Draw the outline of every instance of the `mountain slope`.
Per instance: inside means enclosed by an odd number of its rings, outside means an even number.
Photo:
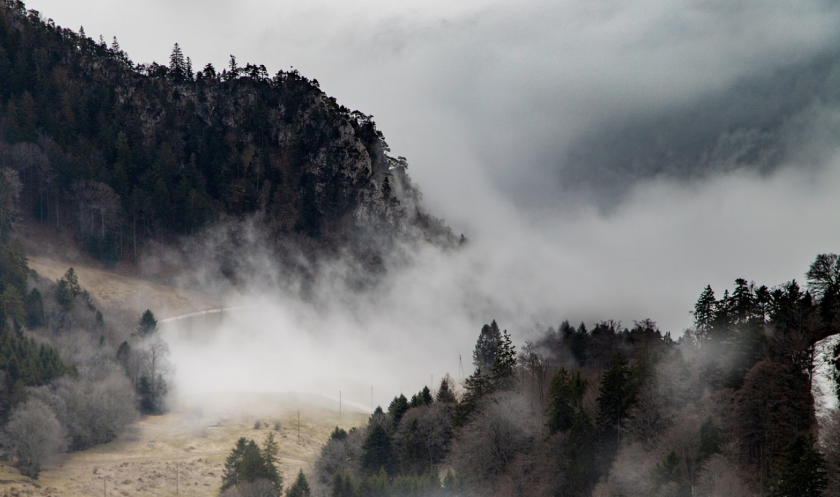
[[[7,232],[22,209],[44,223],[72,227],[91,253],[107,261],[137,257],[138,245],[194,233],[215,222],[255,215],[275,240],[298,239],[313,241],[319,247],[335,248],[363,238],[395,239],[420,226],[426,237],[453,241],[449,230],[418,207],[419,192],[410,184],[405,159],[388,156],[389,147],[371,117],[345,108],[319,90],[318,82],[291,71],[269,76],[264,66],[239,66],[234,58],[221,73],[209,64],[197,73],[176,44],[169,65],[135,65],[114,41],[111,47],[46,20],[17,0],[0,3],[0,140],[0,163],[5,170],[1,180],[8,191],[19,191],[18,202],[6,201],[3,232]]]

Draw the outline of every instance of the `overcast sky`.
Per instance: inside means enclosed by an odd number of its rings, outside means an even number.
[[[210,62],[220,69],[234,53],[239,63],[265,64],[271,73],[294,66],[346,106],[374,115],[394,154],[408,157],[412,177],[423,191],[428,209],[474,241],[464,256],[446,260],[423,258],[419,288],[440,295],[426,300],[418,296],[409,315],[433,312],[425,306],[453,305],[453,299],[471,310],[451,322],[469,328],[457,342],[467,353],[482,323],[498,317],[502,326],[523,333],[536,323],[555,325],[566,317],[574,322],[616,318],[628,323],[649,317],[678,336],[691,322],[690,310],[704,285],[711,284],[721,294],[738,276],[771,286],[796,278],[801,281],[815,254],[840,251],[840,97],[840,4],[834,1],[672,0],[634,2],[565,0],[360,1],[178,0],[32,0],[26,3],[57,23],[110,41],[114,35],[135,62],[167,62],[173,43],[178,42],[197,70]],[[473,282],[476,295],[464,296],[464,281]]]

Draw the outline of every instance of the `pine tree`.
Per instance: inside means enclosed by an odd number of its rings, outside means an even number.
[[[283,478],[278,468],[279,464],[279,447],[272,432],[270,431],[263,444],[262,452],[261,453],[266,477],[273,485],[279,494],[281,493],[283,484]]]
[[[772,497],[821,497],[828,482],[824,457],[814,447],[815,442],[813,436],[800,434],[793,439],[786,449],[779,470],[779,476],[772,493]]]
[[[447,373],[442,380],[435,399],[437,402],[447,404],[456,402],[453,386],[453,380]]]
[[[630,370],[626,358],[620,353],[612,357],[609,370],[604,374],[597,399],[598,411],[598,424],[601,429],[607,449],[606,455],[611,458],[620,445],[620,440],[622,428],[622,423],[635,399],[635,393],[631,385]]]
[[[708,416],[701,426],[699,431],[700,439],[700,447],[698,455],[699,460],[704,461],[714,454],[719,453],[724,440],[720,429],[713,420],[711,416]]]
[[[745,323],[751,321],[756,312],[756,299],[754,293],[754,285],[748,283],[744,278],[739,278],[735,280],[736,287],[732,295],[732,309],[737,323]]]
[[[257,480],[267,480],[273,485],[279,495],[282,489],[282,476],[277,467],[279,461],[278,456],[279,449],[273,437],[273,432],[269,434],[261,450],[253,440],[242,438],[237,441],[233,449],[226,459],[222,477],[222,492],[245,482],[253,482]]]
[[[221,491],[224,491],[237,485],[241,480],[242,457],[245,451],[247,441],[243,436],[237,440],[234,448],[228,456],[223,470]]]
[[[239,482],[252,482],[258,479],[263,478],[268,479],[267,468],[262,453],[254,440],[248,440],[245,445],[241,458],[239,469]]]
[[[175,43],[170,58],[170,70],[172,75],[176,82],[182,82],[186,77],[186,64],[183,53],[178,43]]]
[[[700,335],[706,337],[714,324],[716,307],[715,309],[716,300],[714,293],[710,285],[707,285],[698,299],[693,313],[694,317],[694,325]]]
[[[332,486],[331,497],[356,497],[356,494],[352,478],[340,471],[335,473],[332,482]]]
[[[517,385],[516,368],[517,360],[515,348],[506,329],[503,334],[498,340],[496,348],[496,356],[492,368],[492,379],[495,390],[503,391],[514,390]]]
[[[458,426],[464,425],[471,414],[476,411],[482,398],[487,395],[493,392],[493,384],[490,378],[479,368],[476,372],[465,380],[464,384],[465,392],[461,400],[457,403],[455,411],[455,421]]]
[[[307,480],[302,470],[300,470],[298,475],[295,481],[287,491],[286,497],[311,497],[311,491]]]
[[[398,425],[404,414],[408,411],[409,407],[409,402],[407,398],[401,393],[400,395],[394,398],[390,404],[388,408],[388,414],[391,418],[395,426]]]
[[[582,409],[582,403],[587,387],[587,381],[577,372],[570,374],[565,368],[561,368],[552,379],[548,395],[547,415],[548,419],[547,424],[551,434],[571,429],[577,415]]]
[[[157,321],[153,313],[148,308],[141,316],[136,329],[136,333],[142,337],[147,336],[157,331]]]
[[[487,374],[491,372],[494,363],[496,359],[496,353],[499,342],[501,338],[501,332],[494,319],[490,325],[485,324],[482,328],[473,353],[473,363],[476,369],[480,369]]]
[[[74,269],[71,267],[57,283],[56,296],[57,301],[64,312],[69,312],[74,307],[75,299],[81,292],[81,289]]]
[[[362,446],[362,454],[360,458],[361,467],[364,472],[368,474],[374,474],[379,472],[380,468],[384,468],[387,474],[392,475],[395,470],[395,463],[392,445],[391,438],[385,429],[381,424],[375,424],[369,430],[369,432]]]

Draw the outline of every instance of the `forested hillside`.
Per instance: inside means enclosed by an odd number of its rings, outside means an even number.
[[[816,416],[813,389],[820,358],[815,343],[840,331],[840,256],[820,254],[807,272],[807,286],[803,288],[795,280],[770,288],[739,279],[718,298],[711,287],[704,288],[693,311],[695,326],[676,341],[647,318],[628,327],[612,320],[574,327],[566,320],[517,352],[507,331],[501,331],[495,321],[482,328],[473,353],[474,370],[456,396],[454,380],[446,376],[435,391],[425,388],[408,399],[402,394],[371,416],[367,425],[346,432],[336,429],[315,465],[313,484],[322,495],[353,496],[515,495],[520,496],[799,496],[840,495],[840,415],[836,409]],[[825,358],[835,367],[840,349],[835,347]]]
[[[16,0],[0,2],[0,154],[2,193],[0,197],[0,230],[5,236],[23,211],[36,220],[62,228],[71,227],[90,252],[106,262],[137,258],[138,251],[148,241],[170,242],[177,236],[192,234],[217,221],[254,215],[278,247],[284,241],[299,241],[309,247],[334,248],[392,239],[419,227],[420,236],[450,243],[453,236],[442,224],[419,209],[419,195],[406,174],[407,160],[389,156],[388,144],[370,116],[345,108],[320,90],[317,80],[307,79],[294,70],[269,76],[264,66],[238,63],[233,55],[227,68],[195,68],[176,43],[168,64],[134,64],[115,39],[110,45],[54,23]]]

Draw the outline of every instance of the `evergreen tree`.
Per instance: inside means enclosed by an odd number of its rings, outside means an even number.
[[[238,440],[226,460],[222,477],[222,492],[245,482],[253,482],[257,480],[266,480],[272,484],[279,496],[282,489],[282,476],[277,467],[278,461],[278,447],[273,437],[273,433],[269,433],[262,451],[253,440],[248,440],[243,437]]]
[[[500,337],[497,343],[495,360],[492,366],[492,378],[494,389],[502,391],[513,390],[517,387],[516,369],[517,359],[516,353],[507,330],[505,330],[502,337]]]
[[[149,335],[157,331],[157,321],[153,313],[148,309],[143,312],[136,328],[136,332],[139,336],[144,337]]]
[[[255,441],[249,439],[245,445],[241,458],[239,469],[240,472],[239,477],[239,482],[252,482],[261,478],[267,478],[267,466],[260,450]]]
[[[732,309],[737,323],[745,323],[751,321],[755,315],[757,303],[754,293],[754,285],[748,283],[744,278],[739,278],[735,280],[736,287],[732,295]]]
[[[587,388],[587,381],[577,372],[570,374],[565,368],[561,368],[552,379],[548,396],[547,415],[548,419],[547,424],[551,434],[571,429],[577,416],[582,410],[583,397]]]
[[[821,497],[828,482],[826,470],[826,464],[822,454],[817,451],[814,446],[815,442],[813,436],[800,434],[793,439],[786,449],[779,468],[779,476],[772,493],[772,497]]]
[[[375,474],[367,475],[363,476],[358,489],[358,495],[365,497],[390,497],[392,494],[389,483],[389,478],[382,467],[379,472]]]
[[[630,370],[626,358],[620,353],[614,355],[610,362],[610,369],[604,374],[597,399],[598,411],[598,424],[602,432],[606,449],[605,453],[610,459],[620,445],[620,440],[622,429],[622,423],[635,399],[635,392],[631,385]]]
[[[74,306],[75,298],[81,294],[81,288],[74,270],[71,266],[67,271],[63,277],[57,281],[56,299],[63,311],[68,313]]]
[[[395,426],[398,425],[404,414],[408,411],[409,407],[409,402],[407,398],[401,393],[400,395],[394,398],[390,404],[388,410],[388,414],[391,418]]]
[[[348,475],[340,471],[335,473],[332,482],[332,490],[330,496],[333,497],[357,497],[352,478]]]
[[[715,318],[716,306],[716,302],[714,293],[710,285],[707,285],[698,299],[693,313],[694,317],[694,325],[698,332],[702,336],[706,336],[713,326]]]
[[[261,452],[264,468],[265,478],[270,481],[280,495],[283,484],[283,477],[279,470],[279,447],[274,437],[274,433],[270,431],[263,444],[262,452]]]
[[[476,369],[480,369],[487,374],[491,372],[496,359],[496,352],[502,337],[500,330],[494,319],[491,324],[483,326],[473,352],[473,363]]]
[[[493,392],[493,384],[490,378],[481,371],[481,369],[477,369],[476,372],[465,380],[464,385],[465,392],[461,400],[457,403],[455,413],[455,421],[458,426],[465,424],[470,415],[478,408],[480,402],[484,396]]]
[[[302,470],[300,470],[298,475],[295,481],[287,491],[286,497],[311,497],[311,491],[307,480]]]
[[[170,58],[170,69],[173,79],[177,82],[182,82],[187,77],[186,64],[183,53],[178,43],[175,43]]]
[[[235,486],[241,481],[242,459],[248,441],[244,437],[240,437],[237,441],[233,449],[226,459],[225,465],[223,470],[221,491],[223,492]]]
[[[27,296],[24,305],[26,313],[25,323],[28,328],[37,328],[43,326],[45,322],[43,303],[43,299],[41,294],[37,288],[33,288]]]
[[[387,474],[392,475],[395,471],[395,463],[392,445],[390,436],[381,424],[374,424],[369,430],[369,432],[362,446],[362,454],[360,458],[361,467],[364,472],[368,474],[374,474],[379,472],[380,468],[384,468]]]
[[[698,459],[703,462],[714,454],[719,453],[724,440],[721,431],[710,415],[702,424],[699,431],[700,437],[700,447]]]
[[[345,440],[347,437],[347,433],[345,430],[338,427],[335,427],[334,431],[331,433],[330,438],[332,440]],[[381,413],[381,408],[380,411]]]
[[[435,398],[436,402],[447,404],[454,403],[456,399],[454,391],[454,386],[452,378],[447,374],[441,381],[440,386],[437,393]]]
[[[434,400],[427,385],[422,390],[416,394],[412,396],[410,403],[411,408],[418,407],[426,405],[431,405]]]

